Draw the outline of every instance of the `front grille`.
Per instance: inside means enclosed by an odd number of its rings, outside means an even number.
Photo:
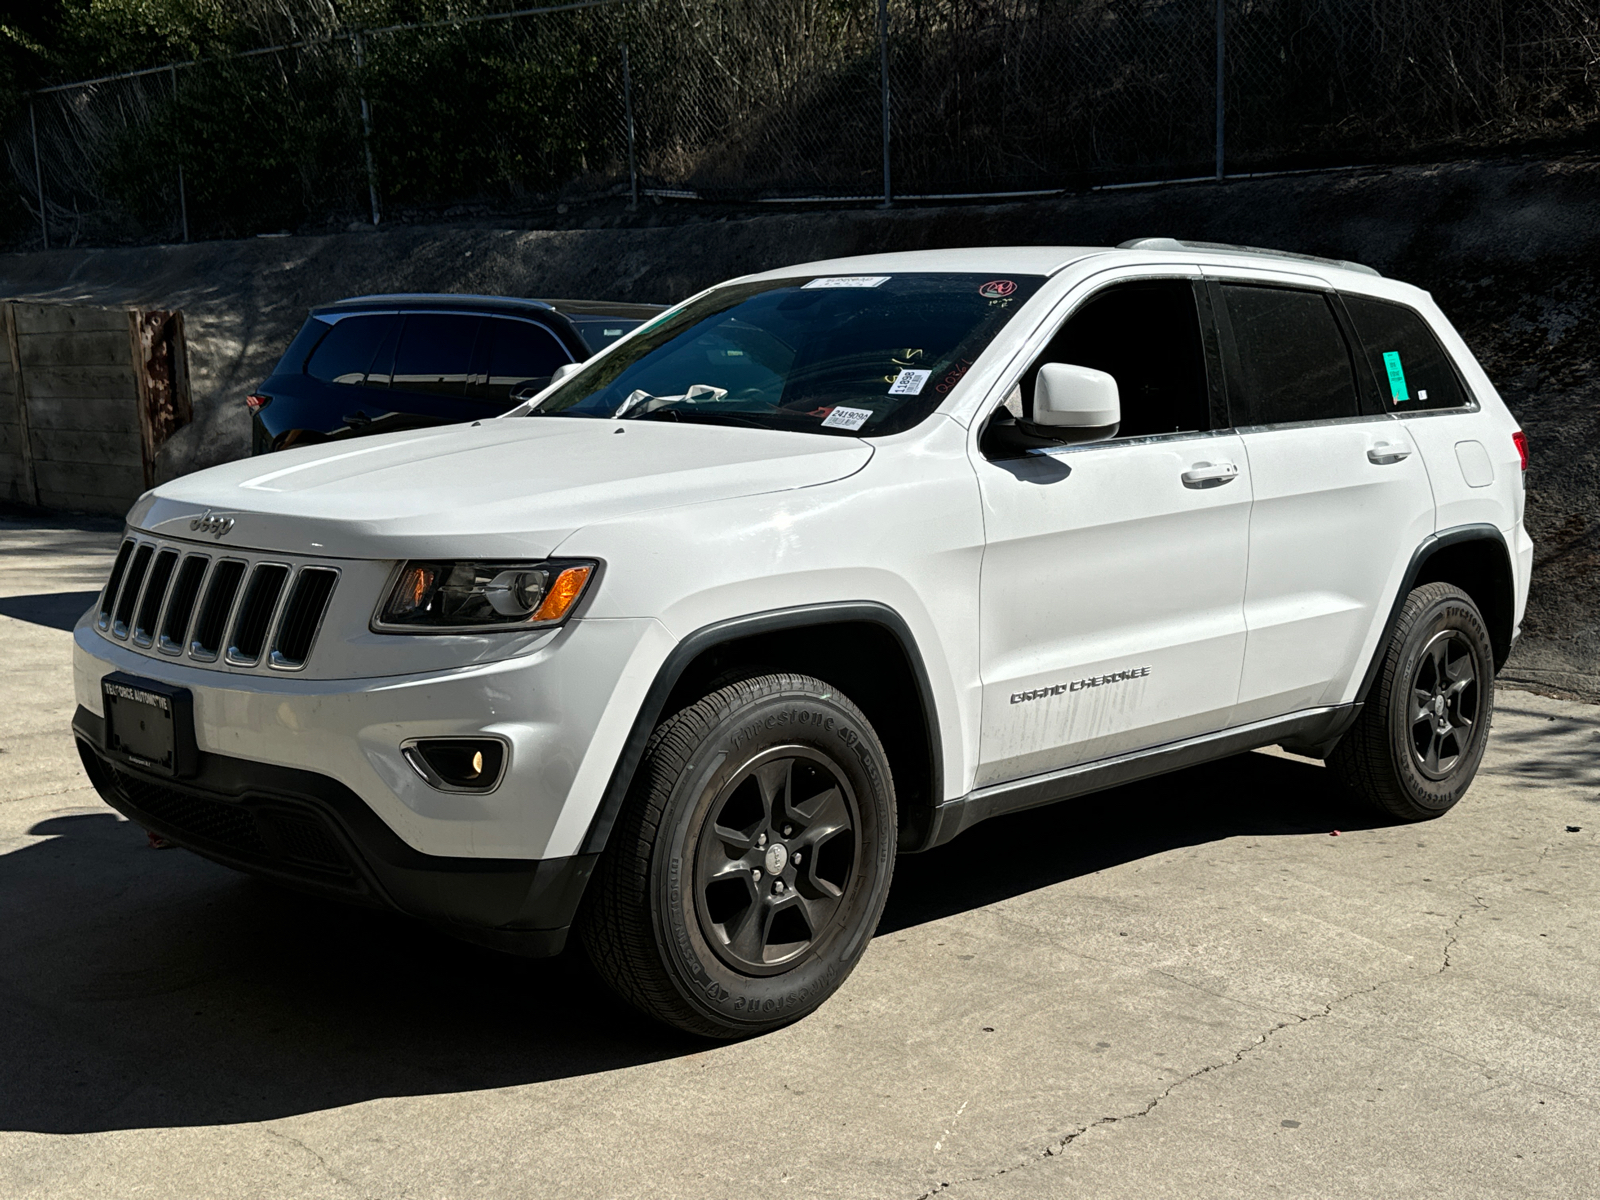
[[[358,889],[363,887],[352,861],[322,817],[312,811],[271,801],[230,801],[197,794],[136,776],[115,766],[100,765],[107,784],[121,794],[129,806],[164,833],[195,848],[327,884]]]
[[[341,574],[335,567],[272,560],[248,551],[216,558],[184,544],[161,542],[135,534],[122,543],[100,602],[96,624],[102,632],[144,651],[237,668],[294,671],[305,667]]]

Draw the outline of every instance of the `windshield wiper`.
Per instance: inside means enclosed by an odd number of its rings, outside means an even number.
[[[755,417],[736,413],[660,407],[641,413],[632,419],[651,420],[668,420],[695,423],[725,424],[767,429],[773,427]]]

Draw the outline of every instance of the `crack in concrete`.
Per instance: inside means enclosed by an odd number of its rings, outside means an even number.
[[[1474,894],[1470,905],[1462,909],[1456,916],[1449,927],[1448,934],[1443,950],[1442,964],[1436,974],[1442,974],[1452,966],[1451,953],[1461,937],[1460,928],[1464,920],[1473,910],[1486,911],[1489,906],[1481,895]],[[1467,881],[1463,879],[1462,886],[1466,885]]]
[[[1061,1155],[1070,1146],[1093,1130],[1108,1125],[1140,1119],[1147,1116],[1180,1087],[1204,1076],[1236,1065],[1264,1045],[1281,1030],[1321,1020],[1331,1015],[1336,1007],[1358,996],[1375,992],[1384,983],[1377,983],[1351,992],[1323,1004],[1320,1011],[1276,1023],[1227,1060],[1204,1066],[1177,1079],[1142,1107],[1127,1113],[1099,1118],[1065,1135],[1030,1159],[981,1175],[955,1181],[942,1181],[936,1186],[919,1194],[915,1200],[927,1200],[955,1186],[984,1181],[1034,1165],[1047,1159]]]

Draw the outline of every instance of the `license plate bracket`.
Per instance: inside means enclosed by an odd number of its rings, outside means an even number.
[[[115,671],[102,678],[101,685],[105,723],[105,751],[115,758],[152,773],[179,778],[193,776],[198,765],[198,753],[195,739],[192,694],[188,689]]]

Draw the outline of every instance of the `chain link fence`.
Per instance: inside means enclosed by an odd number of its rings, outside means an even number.
[[[11,245],[103,245],[336,229],[352,223],[527,214],[564,200],[657,195],[745,203],[1047,193],[1124,182],[1465,153],[1577,140],[1600,120],[1600,0],[579,0],[538,9],[363,31],[333,29],[305,43],[40,90],[28,97],[4,135],[14,199],[0,233]]]

